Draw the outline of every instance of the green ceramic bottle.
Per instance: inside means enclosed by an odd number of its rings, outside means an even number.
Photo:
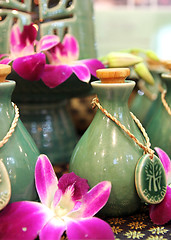
[[[34,183],[34,178],[35,164],[39,154],[39,152],[34,142],[22,123],[19,119],[14,131],[5,144],[0,147],[0,159],[6,167],[10,180],[12,193],[11,198],[11,202],[25,200],[37,200],[37,195]],[[11,68],[10,66],[1,64],[0,67],[0,121],[0,140],[2,141],[8,132],[10,128],[13,121],[15,115],[15,111],[13,106],[11,102],[11,96],[15,86],[15,82],[10,80],[4,80],[7,74],[10,72]]]
[[[135,168],[139,158],[143,155],[143,151],[124,131],[103,113],[98,109],[96,114],[92,122],[74,149],[70,163],[70,171],[73,171],[80,176],[87,179],[90,187],[92,187],[99,182],[106,180],[111,181],[112,185],[111,193],[108,202],[101,212],[107,216],[120,216],[132,214],[138,210],[141,205],[141,201],[136,192],[134,177],[135,177]],[[107,110],[111,115],[115,117],[142,143],[143,143],[144,139],[140,131],[130,115],[128,104],[128,99],[135,85],[135,81],[125,81],[125,78],[129,75],[130,71],[128,68],[116,69],[109,69],[97,70],[97,76],[102,80],[100,81],[92,82],[92,86],[97,94],[99,101],[103,108]]]
[[[153,86],[143,80],[139,80],[137,84],[138,85],[138,89],[137,93],[130,106],[130,109],[141,122],[142,123],[145,128],[147,124],[147,123],[152,116],[155,110],[155,108],[151,108],[151,107],[156,100],[159,93],[159,89],[158,87],[161,82],[160,73],[154,71],[152,72],[151,70],[151,73],[155,81]]]
[[[157,106],[157,99],[160,94],[159,87],[159,85],[163,85],[161,77],[161,74],[166,70],[163,62],[161,61],[157,61],[153,59],[147,58],[146,61],[147,66],[154,80],[154,84],[150,84],[142,80],[142,79],[137,82],[138,89],[137,93],[130,106],[130,110],[136,115],[141,122],[145,128],[153,116],[156,110]]]
[[[155,113],[154,113],[152,118],[148,123],[146,129],[147,127],[147,132],[150,138],[151,143],[153,148],[158,147],[162,148],[171,158],[171,116],[165,108],[162,102],[161,97],[161,92],[158,97],[155,109]],[[169,107],[171,106],[171,74],[162,74],[162,79],[165,84],[167,92],[165,98],[166,101]]]

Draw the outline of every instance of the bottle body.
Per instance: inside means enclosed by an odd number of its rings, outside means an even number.
[[[12,135],[4,145],[0,149],[0,157],[6,168],[10,178],[12,194],[11,197],[11,202],[25,200],[37,200],[37,195],[35,187],[34,178],[35,165],[38,157],[39,156],[39,152],[34,142],[22,123],[20,119],[19,119],[14,131]],[[9,129],[14,118],[15,114],[14,108],[11,102],[11,95],[15,86],[15,81],[7,81],[0,84],[0,125],[3,126],[0,130],[0,135],[1,141],[9,130]]]
[[[161,82],[160,74],[156,72],[152,71],[154,72],[151,72],[152,75],[155,80],[154,85],[149,85],[149,84],[144,82],[144,80],[139,80],[138,84],[139,90],[138,90],[136,95],[131,104],[130,109],[135,115],[140,120],[144,127],[146,127],[147,124],[152,117],[155,111],[155,101],[156,101],[159,94],[159,85]]]
[[[87,179],[90,186],[92,187],[99,182],[106,180],[111,181],[112,185],[111,193],[108,202],[102,212],[107,216],[122,216],[131,214],[139,209],[141,202],[137,194],[135,187],[135,168],[139,158],[143,155],[143,150],[115,123],[99,110],[97,112],[92,122],[76,146],[70,162],[70,170]],[[126,83],[120,84],[102,84],[99,82],[92,83],[101,104],[111,115],[115,117],[141,142],[143,142],[143,138],[137,126],[134,122],[129,112],[128,106],[127,104],[128,98],[133,88],[135,83],[131,81],[127,81]]]
[[[35,104],[37,103],[19,104],[18,105],[22,111],[21,120],[23,121],[24,125],[34,140],[40,152],[46,154],[50,159],[52,164],[55,165],[61,164],[68,163],[75,145],[77,141],[77,137],[75,129],[68,111],[67,110],[67,106],[68,100],[62,100],[55,103],[51,103],[47,104],[43,103]]]
[[[168,113],[163,104],[161,100],[161,94],[159,94],[156,105],[154,114],[153,115],[152,119],[148,122],[147,127],[147,132],[150,138],[153,149],[155,147],[159,147],[163,149],[169,156],[170,158],[171,154],[171,117]],[[168,76],[170,75],[166,75],[166,76],[163,80],[166,86],[167,92],[165,98],[167,103],[170,108],[171,104],[171,77]]]

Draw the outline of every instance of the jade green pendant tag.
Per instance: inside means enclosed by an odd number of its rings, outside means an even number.
[[[157,204],[161,202],[163,200],[166,193],[166,177],[164,168],[160,160],[155,154],[151,160],[149,154],[144,154],[140,159],[137,164],[135,171],[135,183],[137,192],[140,198],[145,202],[149,204]]]

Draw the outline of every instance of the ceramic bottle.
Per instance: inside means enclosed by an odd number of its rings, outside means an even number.
[[[151,141],[152,147],[158,147],[162,148],[171,158],[171,116],[166,109],[163,104],[161,98],[161,94],[160,92],[156,102],[155,111],[152,118],[151,119],[148,123],[146,129]],[[160,76],[162,76],[162,82],[163,80],[167,93],[166,91],[165,100],[168,105],[169,109],[171,105],[171,74],[169,73],[164,73]],[[171,63],[169,64],[168,62],[168,69],[170,65],[170,70],[171,68]]]
[[[164,84],[162,81],[161,74],[166,70],[163,61],[156,61],[149,58],[147,58],[146,61],[147,66],[154,80],[154,84],[150,84],[146,82],[141,79],[137,82],[137,86],[138,88],[137,93],[134,98],[130,105],[130,110],[136,115],[143,125],[146,129],[146,127],[148,123],[151,119],[156,110],[157,104],[157,99],[160,93],[159,88],[160,85],[163,85],[164,88]]]
[[[11,192],[12,190],[11,198],[10,202],[25,200],[37,200],[37,194],[35,189],[34,178],[34,174],[36,161],[39,155],[39,152],[34,142],[22,123],[19,119],[13,132],[6,143],[1,145],[0,150],[0,159],[4,164],[7,170],[11,184]],[[11,80],[4,80],[7,74],[9,74],[11,70],[11,66],[1,64],[0,67],[0,121],[0,140],[2,141],[9,131],[15,116],[16,112],[12,103],[11,102],[11,96],[13,91],[15,87],[15,82]]]
[[[134,177],[135,177],[135,168],[139,158],[143,155],[143,151],[123,130],[100,110],[98,108],[96,115],[88,128],[77,144],[73,152],[70,162],[70,171],[73,171],[80,176],[87,179],[90,186],[92,187],[101,181],[107,180],[112,182],[112,190],[108,202],[101,212],[107,216],[119,216],[128,215],[138,211],[141,205],[141,201],[136,192]],[[97,70],[97,76],[102,80],[98,81],[92,82],[92,86],[97,94],[97,96],[102,107],[118,120],[142,143],[144,143],[144,139],[139,129],[130,114],[128,106],[128,99],[135,85],[135,82],[130,80],[124,80],[129,75],[130,71],[128,68],[115,68],[113,69],[104,69]]]
[[[19,76],[13,71],[9,76],[8,74],[8,79],[13,79],[16,83],[16,88],[15,88],[12,96],[12,100],[16,103],[20,110],[20,119],[35,142],[40,152],[46,154],[50,160],[53,165],[59,165],[68,163],[70,159],[73,150],[78,140],[77,133],[69,112],[68,105],[70,97],[77,96],[79,89],[82,95],[86,89],[88,91],[88,87],[82,86],[78,79],[72,79],[72,75],[69,81],[69,85],[65,84],[52,89],[50,89],[41,81],[35,81],[31,82],[23,79]],[[73,93],[73,96],[69,95]],[[76,91],[73,89],[77,89]]]
[[[138,86],[138,90],[135,97],[132,102],[130,106],[130,110],[136,115],[143,125],[145,128],[147,124],[147,123],[152,116],[155,110],[155,108],[151,108],[151,107],[157,99],[159,92],[159,91],[158,87],[161,82],[161,80],[160,73],[154,71],[152,72],[151,70],[151,73],[154,79],[155,80],[154,85],[151,85],[142,80],[139,80],[137,84]]]

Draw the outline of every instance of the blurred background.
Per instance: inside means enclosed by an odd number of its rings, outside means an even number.
[[[113,50],[121,50],[129,48],[133,48],[138,47],[146,49],[151,49],[155,51],[160,58],[165,59],[169,59],[171,55],[171,0],[94,0],[95,23],[96,43],[97,41],[98,56],[102,56],[108,53]]]
[[[160,58],[170,58],[171,52],[171,0],[86,0],[81,13],[76,10],[84,5],[77,6],[77,9],[73,10],[76,3],[81,5],[83,1],[69,0],[6,0],[4,1],[0,1],[0,28],[1,32],[0,41],[0,53],[6,52],[8,49],[6,38],[9,37],[9,30],[13,20],[19,19],[19,20],[22,25],[33,21],[38,24],[40,23],[40,35],[52,33],[62,34],[61,26],[67,30],[68,27],[73,28],[68,22],[73,22],[74,15],[76,14],[79,25],[78,29],[82,27],[82,20],[78,18],[81,16],[84,21],[91,19],[92,14],[91,4],[94,9],[93,19],[94,25],[94,30],[89,23],[88,25],[91,36],[89,33],[89,38],[87,38],[85,43],[83,37],[80,42],[84,44],[89,44],[89,48],[92,47],[92,42],[95,41],[96,49],[98,57],[103,56],[114,50],[121,50],[134,47],[149,48],[153,50],[158,54]],[[80,53],[80,57],[86,57],[89,55],[95,56],[94,49],[90,49],[91,54],[84,55],[82,50]],[[53,29],[50,27],[49,22],[52,22]],[[54,30],[54,24],[58,31]],[[64,26],[62,23],[63,19],[65,22]]]

